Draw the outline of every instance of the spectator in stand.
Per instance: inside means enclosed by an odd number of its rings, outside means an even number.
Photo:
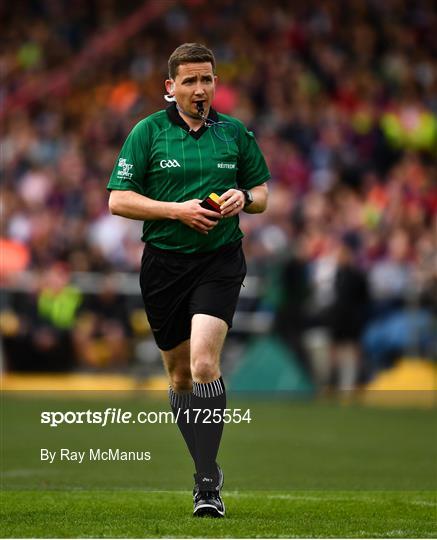
[[[67,267],[60,263],[54,263],[39,279],[35,292],[18,298],[3,315],[7,314],[7,327],[1,328],[6,337],[5,346],[6,365],[12,370],[49,371],[67,371],[73,369],[76,365],[72,339],[72,330],[76,322],[77,314],[83,298],[81,292],[70,283],[70,273]]]
[[[393,364],[394,360],[402,354],[413,350],[427,354],[432,354],[432,346],[436,344],[434,334],[434,326],[431,313],[418,307],[420,296],[418,288],[418,282],[415,276],[415,266],[412,259],[413,251],[410,238],[407,232],[402,229],[397,229],[389,239],[387,256],[375,264],[370,273],[370,284],[374,300],[374,319],[367,329],[364,339],[364,345],[370,361],[369,369],[374,373]]]
[[[337,267],[334,280],[334,299],[327,311],[327,320],[332,346],[332,375],[340,391],[350,391],[354,389],[359,381],[360,373],[362,369],[362,353],[360,345],[362,335],[368,315],[369,299],[367,279],[364,273],[356,264],[356,258],[359,246],[356,236],[350,234],[343,237],[339,244],[337,251]]]
[[[130,317],[124,298],[116,292],[114,278],[110,273],[103,277],[101,290],[87,297],[82,307],[73,333],[76,352],[79,364],[86,368],[123,368],[127,366],[131,357],[131,352],[129,346],[130,328],[129,323]]]

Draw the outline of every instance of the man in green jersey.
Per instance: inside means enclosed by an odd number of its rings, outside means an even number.
[[[169,77],[165,82],[167,101],[172,101],[170,106],[143,119],[134,127],[124,143],[108,184],[110,192],[109,207],[113,214],[144,221],[142,239],[145,243],[140,275],[141,290],[148,319],[168,374],[170,403],[177,417],[177,422],[195,464],[194,515],[222,517],[226,511],[219,492],[223,483],[223,474],[216,461],[223,428],[223,410],[226,406],[225,388],[220,372],[220,355],[227,332],[231,325],[246,267],[241,245],[242,232],[239,228],[239,212],[258,213],[265,211],[267,203],[267,181],[271,175],[252,133],[237,119],[218,113],[211,107],[217,82],[214,54],[201,44],[186,43],[177,48],[169,57]],[[206,208],[201,203],[213,192],[219,195],[218,205]],[[194,409],[202,411],[194,422]]]

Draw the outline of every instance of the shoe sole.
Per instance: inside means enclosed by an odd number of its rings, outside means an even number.
[[[223,518],[225,515],[225,510],[224,508],[222,513],[219,509],[212,505],[206,504],[202,504],[204,505],[199,505],[193,513],[194,518],[195,517],[204,517]]]

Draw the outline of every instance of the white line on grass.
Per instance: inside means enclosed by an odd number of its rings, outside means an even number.
[[[413,504],[421,506],[433,507],[437,507],[437,502],[425,501],[419,500],[410,501],[412,502],[410,503]]]
[[[360,500],[361,502],[364,498],[370,502],[377,502],[380,500],[378,498],[359,495],[354,497],[352,496],[330,496],[325,493],[323,495],[317,496],[306,495],[286,494],[281,494],[267,495],[267,499],[290,500],[294,500],[311,501],[318,502],[326,500],[339,502],[338,501]]]

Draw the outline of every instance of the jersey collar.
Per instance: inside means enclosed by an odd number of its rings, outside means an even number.
[[[181,127],[191,135],[194,139],[198,140],[208,129],[205,125],[201,126],[197,131],[191,130],[190,128],[179,113],[176,107],[176,103],[172,103],[166,110],[169,119],[172,123]],[[219,121],[217,112],[211,107],[210,108],[208,118],[215,122]]]

